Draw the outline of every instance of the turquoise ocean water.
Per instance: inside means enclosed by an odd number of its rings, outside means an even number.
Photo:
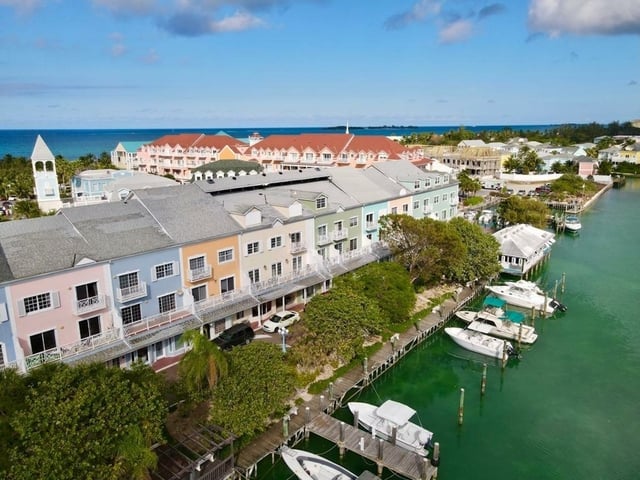
[[[267,128],[263,127],[247,128],[226,128],[180,129],[133,129],[87,130],[0,130],[0,159],[7,154],[27,157],[31,156],[37,135],[41,135],[54,155],[60,155],[70,160],[89,154],[99,155],[103,152],[110,152],[122,141],[151,141],[168,134],[193,133],[215,134],[222,131],[238,139],[247,139],[251,133],[258,132],[264,137],[274,134],[323,133],[344,133],[345,127],[293,127]],[[349,132],[359,135],[403,136],[423,132],[443,133],[460,128],[459,126],[406,126],[362,127],[352,126]],[[514,125],[508,127],[515,131],[547,130],[553,125]],[[465,126],[469,131],[499,131],[508,126]]]
[[[584,479],[631,480],[640,478],[640,265],[637,242],[640,237],[640,180],[630,180],[622,190],[609,190],[582,218],[583,229],[579,235],[559,234],[551,258],[537,279],[548,291],[566,274],[566,288],[561,297],[569,311],[547,319],[537,319],[535,325],[540,336],[536,344],[524,351],[522,359],[509,365],[504,371],[489,362],[486,395],[481,397],[480,386],[483,358],[458,347],[443,334],[438,334],[361,394],[360,400],[375,403],[391,398],[413,406],[424,426],[433,431],[441,446],[440,480],[580,480]],[[259,480],[293,479],[291,472],[278,460],[274,465],[269,458],[259,465]],[[332,444],[313,436],[297,446],[338,461],[338,451]],[[377,468],[349,452],[342,463],[358,474],[365,468],[375,473]],[[463,426],[458,426],[457,417],[460,387],[465,389],[465,413]],[[353,418],[344,407],[335,416],[350,423]],[[383,479],[398,478],[385,469]]]

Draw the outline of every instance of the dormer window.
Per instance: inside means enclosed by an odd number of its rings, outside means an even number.
[[[420,189],[420,181],[418,180],[417,179],[414,183],[414,189],[416,190]]]
[[[321,209],[326,208],[327,204],[326,203],[326,197],[320,197],[316,199],[316,209]]]

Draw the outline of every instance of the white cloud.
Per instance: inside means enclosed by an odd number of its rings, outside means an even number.
[[[398,29],[403,28],[410,24],[423,21],[430,16],[435,16],[439,14],[441,9],[441,2],[436,0],[418,0],[409,10],[396,14],[388,18],[385,22],[386,29]]]
[[[552,36],[558,36],[565,33],[581,35],[598,34],[609,35],[632,34],[640,34],[640,0],[531,0],[528,15],[528,20],[531,30],[535,32],[544,32]]]
[[[155,8],[157,3],[156,0],[92,0],[92,3],[96,6],[104,8],[108,10],[115,15],[119,16],[140,15],[152,13]]]
[[[445,44],[456,43],[468,39],[473,33],[473,24],[469,21],[461,19],[447,25],[439,31],[439,42]]]
[[[0,7],[7,7],[15,9],[17,13],[22,14],[26,14],[30,13],[38,7],[43,3],[41,0],[0,0]]]
[[[218,21],[211,21],[210,26],[212,32],[227,32],[242,31],[263,26],[264,23],[261,19],[246,12],[236,12],[235,14]]]

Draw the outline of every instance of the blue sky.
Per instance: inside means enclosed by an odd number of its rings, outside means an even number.
[[[198,128],[357,125],[505,125],[625,121],[640,118],[640,0],[504,0],[500,2],[459,0],[0,0],[0,128]]]

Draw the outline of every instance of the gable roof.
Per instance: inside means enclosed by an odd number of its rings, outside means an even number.
[[[34,161],[40,161],[44,162],[51,161],[55,161],[55,158],[51,151],[44,141],[42,137],[38,135],[30,158]]]

